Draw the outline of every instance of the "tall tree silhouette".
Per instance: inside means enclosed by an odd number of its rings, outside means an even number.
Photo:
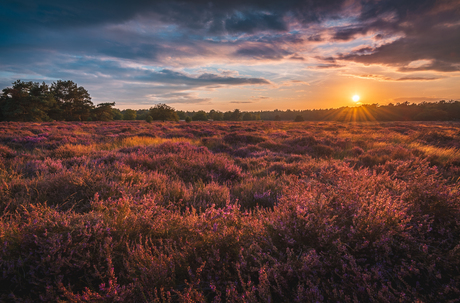
[[[55,106],[56,102],[48,87],[44,82],[40,84],[37,82],[25,82],[18,80],[13,83],[13,87],[10,87],[3,89],[3,93],[0,98],[0,120],[7,121],[49,121],[48,111]]]
[[[153,120],[170,121],[179,121],[179,117],[175,111],[175,109],[165,104],[160,103],[149,109],[149,114],[152,118]]]
[[[91,111],[94,107],[90,95],[87,90],[82,87],[83,86],[78,87],[77,84],[70,80],[66,81],[59,80],[51,85],[51,90],[57,102],[58,106],[57,110],[49,113],[55,120],[80,121],[87,121],[91,114]]]

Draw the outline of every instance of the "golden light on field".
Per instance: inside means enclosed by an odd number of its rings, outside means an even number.
[[[358,95],[354,95],[352,98],[352,99],[354,102],[358,102],[360,100],[360,96]]]

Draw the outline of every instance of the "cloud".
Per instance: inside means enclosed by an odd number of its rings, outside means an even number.
[[[265,96],[252,96],[247,100],[238,100],[230,101],[230,103],[235,104],[250,104],[257,103],[264,100],[268,100],[272,98],[271,97]]]
[[[12,22],[13,26],[21,23],[14,18],[19,15],[24,27],[33,24],[51,28],[56,27],[81,27],[104,24],[122,23],[139,16],[168,24],[175,24],[181,27],[194,30],[206,30],[216,33],[225,31],[230,32],[243,32],[248,33],[266,30],[276,30],[283,31],[287,30],[286,16],[290,15],[303,23],[316,22],[330,16],[335,16],[339,14],[346,0],[329,0],[325,1],[307,0],[293,0],[285,1],[269,0],[265,1],[255,0],[217,1],[212,2],[201,0],[159,0],[155,1],[141,0],[130,1],[116,0],[102,0],[98,1],[82,0],[77,2],[68,0],[55,1],[51,0],[41,0],[32,2],[24,0],[2,3],[3,17],[7,17],[5,23]]]
[[[309,37],[308,36],[308,41],[315,42],[319,42],[324,41],[324,40],[320,34],[317,34],[313,35]]]
[[[367,64],[381,64],[396,67],[399,71],[410,72],[414,71],[433,70],[443,72],[449,72],[460,71],[460,51],[458,47],[460,41],[460,2],[451,0],[441,1],[420,0],[415,2],[409,1],[381,1],[379,5],[372,5],[372,2],[367,2],[364,6],[359,19],[366,26],[348,31],[339,31],[335,34],[344,39],[349,39],[358,32],[365,33],[370,31],[377,32],[382,36],[399,34],[400,38],[376,47],[368,47],[337,56],[340,59]],[[430,63],[416,66],[410,64],[416,61],[424,61]]]
[[[369,64],[384,64],[397,67],[402,71],[432,70],[447,71],[459,71],[460,55],[456,47],[460,42],[459,17],[459,2],[454,0],[435,1],[429,0],[409,1],[384,0],[359,2],[355,0],[336,0],[318,1],[314,0],[262,1],[256,0],[218,1],[212,2],[201,0],[152,1],[142,0],[131,1],[109,0],[94,1],[84,0],[77,2],[66,0],[58,1],[48,0],[28,1],[18,1],[0,3],[1,48],[20,54],[24,48],[42,51],[49,49],[60,52],[89,54],[131,60],[146,60],[146,62],[169,65],[200,57],[199,61],[211,58],[233,60],[239,58],[277,61],[284,59],[304,61],[309,60],[301,46],[310,43],[345,42],[370,33],[381,43],[333,57],[338,59]],[[415,68],[408,66],[413,60],[432,60],[432,65]],[[398,40],[386,43],[385,37],[393,38],[396,34],[402,37]],[[324,68],[337,67],[329,64],[318,66]]]
[[[237,104],[249,104],[257,102],[258,101],[231,101],[228,103]]]
[[[279,60],[291,54],[290,52],[279,48],[262,45],[258,46],[249,46],[240,48],[236,51],[235,56],[239,57],[240,56],[246,57],[250,57],[254,59],[264,59]]]
[[[206,98],[190,93],[205,89],[245,85],[258,86],[282,82],[294,67],[311,74],[331,74],[338,68],[343,72],[381,81],[433,81],[446,77],[443,73],[460,72],[460,2],[456,0],[284,0],[245,0],[223,1],[193,0],[107,0],[93,1],[18,0],[0,2],[0,69],[3,73],[1,82],[13,81],[17,78],[39,80],[70,79],[94,87],[95,94],[106,100],[123,96],[130,98],[129,89],[142,87],[131,99],[140,101],[147,95],[183,102],[209,102]],[[364,65],[387,66],[398,74],[359,73],[355,67]],[[229,69],[234,67],[246,76],[239,76],[237,70],[230,73],[218,72],[218,68]],[[419,75],[423,71],[434,71],[433,75]],[[111,81],[115,83],[111,87],[112,91],[104,91]],[[196,72],[201,66],[205,71]]]
[[[316,65],[315,68],[322,69],[326,69],[339,68],[344,67],[344,65],[338,64],[319,64],[321,65]]]
[[[367,27],[362,27],[358,26],[360,27],[354,27],[344,28],[338,29],[335,33],[333,37],[333,40],[339,40],[348,41],[353,39],[356,35],[360,34],[365,35],[368,31]]]
[[[146,98],[155,103],[181,104],[199,104],[208,103],[212,102],[210,98],[202,98],[198,97],[197,93],[193,92],[173,92],[175,93],[156,94],[152,94],[146,95]]]
[[[370,79],[380,81],[429,81],[438,80],[442,79],[442,77],[436,76],[412,76],[396,77],[392,77],[383,75],[375,74],[351,74],[350,76],[357,78],[366,79]]]
[[[155,71],[147,72],[143,75],[135,78],[135,80],[139,80],[158,83],[164,83],[181,85],[196,86],[223,85],[259,85],[270,84],[270,81],[262,78],[253,78],[237,77],[208,73],[204,73],[197,75],[190,75],[185,73],[166,69],[157,72]]]
[[[398,78],[397,81],[430,81],[442,79],[441,77],[400,77],[402,78]]]
[[[233,33],[245,32],[246,33],[252,33],[258,31],[270,30],[281,31],[287,31],[287,25],[284,21],[281,15],[274,14],[260,13],[253,13],[241,14],[235,14],[225,21],[225,28],[228,32]]]

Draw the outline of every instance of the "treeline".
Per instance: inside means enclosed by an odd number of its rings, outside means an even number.
[[[460,101],[456,101],[452,100],[448,101],[443,100],[436,102],[423,102],[418,104],[406,102],[401,103],[384,105],[372,104],[366,104],[356,107],[344,107],[332,109],[296,110],[278,111],[280,110],[259,112],[261,119],[266,120],[317,121],[340,121],[344,122],[357,121],[447,121],[460,120]]]
[[[202,121],[252,121],[257,120],[280,121],[340,121],[345,122],[360,121],[447,121],[460,120],[460,101],[447,101],[443,100],[436,102],[423,102],[418,104],[406,102],[402,103],[384,105],[372,104],[367,104],[356,107],[348,107],[325,109],[303,110],[288,110],[284,111],[278,110],[270,111],[242,112],[237,109],[231,111],[223,112],[212,110],[208,112],[202,111],[175,111],[177,117],[169,120]],[[162,103],[149,110],[125,110],[120,112],[116,119],[135,120],[149,120],[148,116],[161,108],[166,107],[173,111],[175,110]]]
[[[231,111],[223,112],[215,110],[212,110],[208,112],[202,110],[196,111],[179,111],[165,104],[158,104],[149,109],[141,109],[137,110],[129,109],[122,110],[114,109],[114,120],[150,120],[149,116],[151,116],[153,120],[184,120],[188,122],[193,121],[207,121],[211,120],[216,121],[250,121],[261,120],[260,113],[254,112],[242,112],[238,109]],[[170,112],[176,113],[174,115]]]
[[[217,110],[205,111],[177,111],[173,108],[165,104],[158,104],[148,109],[129,109],[121,110],[114,108],[115,102],[94,105],[87,90],[72,81],[55,81],[49,87],[46,83],[30,82],[25,82],[18,80],[10,87],[3,89],[3,93],[0,97],[0,121],[100,121],[123,120],[144,120],[149,122],[154,120],[169,121],[185,120],[186,122],[195,121],[250,121],[261,120],[284,121],[341,121],[345,122],[356,121],[445,121],[460,120],[460,101],[423,102],[418,104],[406,102],[381,106],[377,104],[367,104],[356,107],[346,107],[325,109],[303,110],[285,110],[243,112],[238,109],[231,111],[222,112]]]
[[[0,98],[0,121],[19,121],[23,122],[32,121],[91,121],[95,120],[104,121],[109,121],[114,119],[114,114],[113,107],[116,103],[102,103],[95,106],[92,102],[90,95],[87,90],[72,81],[63,81],[59,80],[51,84],[50,86],[44,83],[32,82],[25,82],[18,80],[11,87],[5,88]]]

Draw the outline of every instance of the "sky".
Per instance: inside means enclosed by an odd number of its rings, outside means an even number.
[[[1,0],[0,5],[0,88],[10,87],[15,80],[52,83],[57,80],[71,80],[88,90],[94,103],[115,102],[117,108],[147,109],[159,103],[165,103],[179,110],[232,110],[237,108],[244,111],[329,108],[377,103],[381,105],[408,101],[414,103],[444,100],[460,100],[460,0],[234,0],[230,1],[184,0],[37,0],[17,1]],[[358,102],[352,101],[355,94],[361,98]]]

